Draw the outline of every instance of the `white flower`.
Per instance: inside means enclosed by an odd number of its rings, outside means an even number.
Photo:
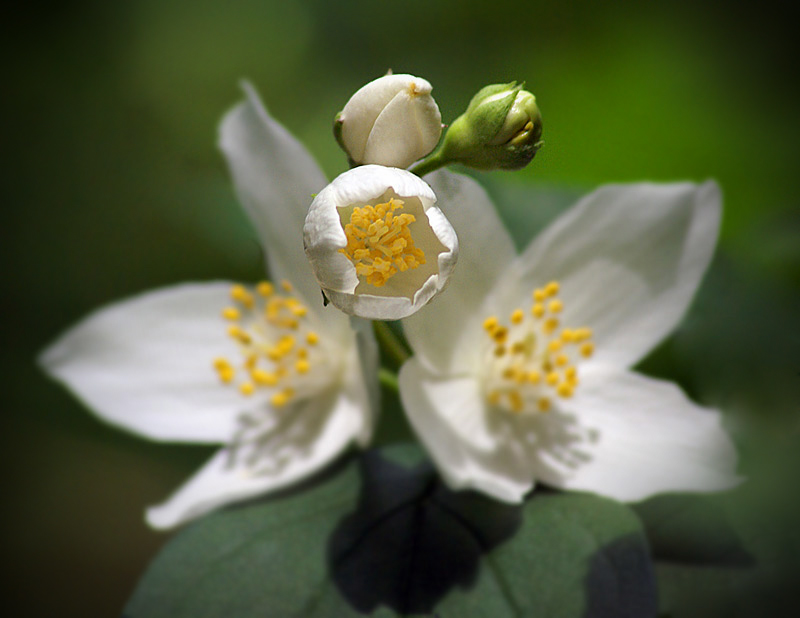
[[[402,367],[399,381],[405,410],[449,487],[472,488],[506,502],[519,502],[537,481],[563,489],[587,490],[625,501],[637,501],[657,492],[718,490],[735,485],[735,449],[721,426],[720,413],[691,403],[676,385],[638,374],[629,370],[675,328],[684,313],[712,256],[720,220],[720,192],[714,183],[611,185],[594,191],[557,219],[519,257],[483,191],[467,178],[443,172],[427,177],[443,204],[458,204],[448,214],[462,240],[461,264],[448,289],[435,303],[404,322],[405,333],[416,355]]]
[[[304,226],[305,250],[320,286],[330,302],[344,312],[370,319],[395,320],[411,315],[425,304],[444,287],[457,259],[458,241],[453,228],[435,204],[436,196],[426,183],[409,171],[366,164],[343,173],[317,195],[311,205]]]
[[[376,349],[370,329],[338,312],[323,311],[317,286],[303,254],[300,231],[310,195],[325,185],[325,178],[303,147],[267,114],[251,87],[246,86],[247,100],[228,113],[220,126],[220,145],[228,161],[241,200],[260,233],[273,276],[284,281],[278,285],[262,282],[253,288],[221,282],[181,285],[147,293],[99,310],[66,333],[40,357],[46,372],[66,385],[103,420],[150,439],[175,442],[220,443],[224,445],[210,461],[165,503],[147,510],[147,521],[156,528],[170,528],[222,505],[293,484],[323,467],[353,443],[365,446],[372,434]]]
[[[342,146],[356,164],[377,164],[386,166],[404,168],[431,152],[438,142],[442,132],[441,115],[437,105],[431,95],[432,87],[426,80],[406,74],[385,75],[365,85],[352,96],[336,120],[340,123]]]

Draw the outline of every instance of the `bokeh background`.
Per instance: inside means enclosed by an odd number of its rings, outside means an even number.
[[[580,192],[609,181],[717,179],[725,193],[725,215],[719,250],[705,285],[682,329],[642,364],[643,371],[676,380],[698,401],[722,408],[741,453],[741,470],[751,479],[732,501],[731,515],[763,565],[740,614],[780,600],[798,565],[797,480],[800,458],[800,251],[797,158],[798,143],[796,34],[788,3],[672,2],[625,3],[437,0],[309,2],[180,0],[22,2],[3,8],[4,105],[2,346],[4,503],[2,511],[3,553],[7,567],[4,603],[31,616],[117,616],[143,569],[169,536],[146,528],[142,508],[165,497],[212,452],[207,448],[148,443],[105,426],[37,369],[35,356],[63,330],[100,305],[152,288],[188,280],[259,279],[263,268],[257,240],[238,207],[215,139],[219,117],[242,96],[236,82],[244,76],[254,83],[272,113],[309,147],[330,178],[344,170],[346,163],[330,135],[330,120],[358,87],[388,70],[417,74],[431,80],[445,123],[454,119],[481,85],[520,79],[537,95],[544,117],[546,146],[524,172],[479,175],[524,243],[551,211],[530,198],[530,190]],[[402,440],[408,430],[401,417],[385,418],[380,441]],[[731,591],[709,591],[709,608]]]

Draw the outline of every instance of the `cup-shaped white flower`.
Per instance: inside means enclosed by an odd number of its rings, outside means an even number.
[[[357,164],[377,164],[386,166],[404,168],[431,152],[440,139],[442,128],[440,111],[431,94],[432,86],[426,80],[407,74],[385,75],[365,85],[354,94],[337,117],[335,129],[342,146],[352,161]]]
[[[325,184],[325,178],[301,145],[268,116],[253,90],[246,86],[247,100],[226,115],[220,128],[220,145],[230,165],[239,197],[259,231],[277,286],[265,281],[252,288],[223,282],[182,285],[155,291],[101,309],[67,332],[42,355],[44,370],[67,386],[103,420],[152,440],[224,444],[209,462],[165,503],[147,510],[147,521],[156,528],[172,527],[230,502],[245,499],[292,484],[319,470],[352,444],[366,445],[373,429],[376,346],[367,322],[349,318],[338,312],[318,311],[318,288],[303,254],[300,233],[309,196]]]
[[[458,252],[458,241],[453,228],[436,205],[436,195],[424,181],[408,171],[374,165],[367,165],[352,169],[340,175],[316,196],[309,209],[304,228],[305,251],[321,288],[331,303],[346,313],[370,319],[395,320],[411,315],[443,289],[456,263]]]
[[[459,204],[448,214],[462,240],[461,266],[438,302],[404,322],[405,333],[416,355],[400,370],[400,391],[405,410],[448,485],[454,488],[474,488],[502,501],[519,502],[538,480],[558,488],[590,491],[629,502],[660,492],[721,490],[736,484],[734,447],[722,427],[719,412],[693,404],[676,385],[637,374],[629,369],[676,327],[709,264],[719,227],[720,197],[715,183],[609,185],[591,193],[557,219],[519,257],[483,191],[472,180],[442,171],[427,177],[443,204]]]

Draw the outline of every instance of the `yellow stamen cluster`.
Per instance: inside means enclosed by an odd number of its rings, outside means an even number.
[[[317,333],[309,328],[306,317],[308,312],[307,307],[298,299],[287,295],[293,291],[291,285],[285,281],[280,284],[286,295],[277,292],[271,283],[265,281],[260,283],[251,291],[241,285],[234,285],[229,293],[234,305],[222,309],[222,317],[229,322],[227,333],[238,344],[242,360],[238,368],[226,358],[214,358],[213,365],[220,380],[226,384],[235,384],[242,395],[249,396],[264,387],[274,391],[270,399],[273,406],[283,407],[295,398],[298,384],[311,373],[316,362],[313,351],[318,346],[320,339]]]
[[[349,221],[344,227],[348,245],[339,251],[348,257],[354,264],[358,275],[365,277],[366,282],[377,287],[384,286],[388,280],[397,273],[416,268],[426,262],[424,252],[415,245],[408,226],[415,221],[415,217],[407,213],[395,215],[394,211],[402,209],[403,201],[392,197],[389,202],[354,208]]]
[[[579,383],[576,363],[581,358],[588,358],[593,354],[592,331],[588,328],[562,328],[558,315],[564,310],[564,304],[557,296],[561,287],[554,281],[533,291],[533,303],[527,321],[523,309],[515,309],[509,316],[510,327],[505,327],[497,316],[489,316],[482,325],[490,339],[486,396],[489,404],[503,406],[514,412],[526,410],[548,411],[556,398],[571,398]]]

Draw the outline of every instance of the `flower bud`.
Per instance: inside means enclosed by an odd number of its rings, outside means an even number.
[[[374,165],[365,165],[350,170],[340,175],[316,196],[311,205],[304,226],[304,247],[315,276],[326,298],[335,306],[346,313],[370,319],[391,320],[401,319],[415,312],[442,290],[455,265],[458,251],[458,241],[452,226],[435,204],[436,198],[431,188],[417,176],[404,170]]]
[[[485,86],[473,98],[464,114],[454,121],[445,136],[439,156],[449,161],[458,162],[473,168],[486,170],[497,169],[515,170],[525,167],[532,159],[542,144],[542,119],[533,94],[522,89],[524,84],[508,83]]]
[[[432,151],[437,144],[441,135],[441,115],[437,105],[431,95],[432,87],[426,80],[406,74],[384,76],[365,85],[352,96],[334,122],[334,133],[353,164],[377,164],[392,167],[405,168]]]

